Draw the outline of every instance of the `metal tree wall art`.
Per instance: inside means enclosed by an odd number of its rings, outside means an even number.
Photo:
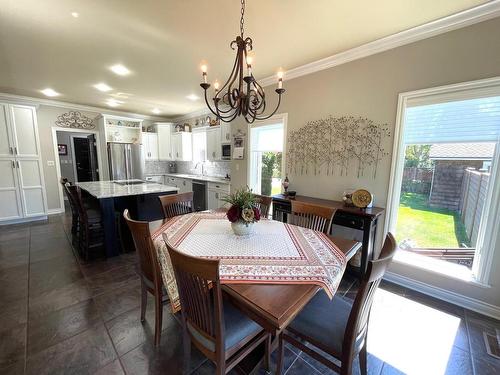
[[[358,178],[363,176],[369,171],[375,179],[379,161],[388,154],[382,146],[384,138],[390,136],[388,124],[378,124],[366,118],[349,116],[337,117],[329,116],[328,118],[309,122],[299,129],[290,133],[288,138],[287,167],[288,174],[295,175],[319,174],[347,176],[350,172],[355,172]]]
[[[56,123],[57,126],[68,128],[85,129],[94,129],[95,125],[92,118],[86,116],[77,111],[70,111],[58,116]]]

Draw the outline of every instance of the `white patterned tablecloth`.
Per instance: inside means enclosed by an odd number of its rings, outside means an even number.
[[[180,308],[177,287],[164,238],[174,248],[189,255],[214,259],[220,259],[220,278],[222,283],[285,283],[290,284],[305,283],[318,285],[324,289],[330,297],[334,295],[345,269],[346,261],[344,254],[323,233],[271,220],[262,220],[254,224],[254,232],[248,236],[236,236],[232,231],[230,223],[222,212],[201,212],[176,217],[170,220],[152,235],[161,267],[163,280],[172,302],[172,309],[176,312]]]

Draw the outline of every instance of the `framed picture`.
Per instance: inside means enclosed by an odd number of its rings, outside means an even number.
[[[67,155],[67,145],[65,144],[58,144],[58,154],[61,155]]]

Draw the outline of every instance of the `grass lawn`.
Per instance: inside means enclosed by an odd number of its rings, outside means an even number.
[[[398,213],[398,219],[396,231],[396,236],[398,243],[405,239],[409,238],[415,243],[417,248],[458,248],[463,243],[470,246],[466,233],[458,212],[429,206],[427,195],[412,193],[402,193]]]

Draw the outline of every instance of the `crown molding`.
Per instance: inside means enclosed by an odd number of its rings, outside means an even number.
[[[188,120],[195,117],[200,117],[206,115],[210,115],[212,114],[210,110],[206,107],[205,107],[195,111],[191,112],[181,116],[173,118],[169,121],[176,123],[174,122],[180,122]]]
[[[107,114],[117,116],[122,116],[144,120],[163,121],[167,120],[169,118],[165,117],[153,116],[140,114],[124,111],[118,111],[107,108],[84,105],[61,101],[17,95],[6,93],[0,93],[0,100],[14,102],[37,106],[43,105],[83,111],[95,112],[101,114]]]
[[[328,57],[285,71],[285,78],[288,80],[324,70],[336,66],[382,52],[447,32],[472,25],[480,22],[495,18],[500,16],[500,0],[495,0],[478,6],[398,33],[397,33]],[[276,83],[276,76],[270,76],[258,81],[263,86],[268,86]]]

